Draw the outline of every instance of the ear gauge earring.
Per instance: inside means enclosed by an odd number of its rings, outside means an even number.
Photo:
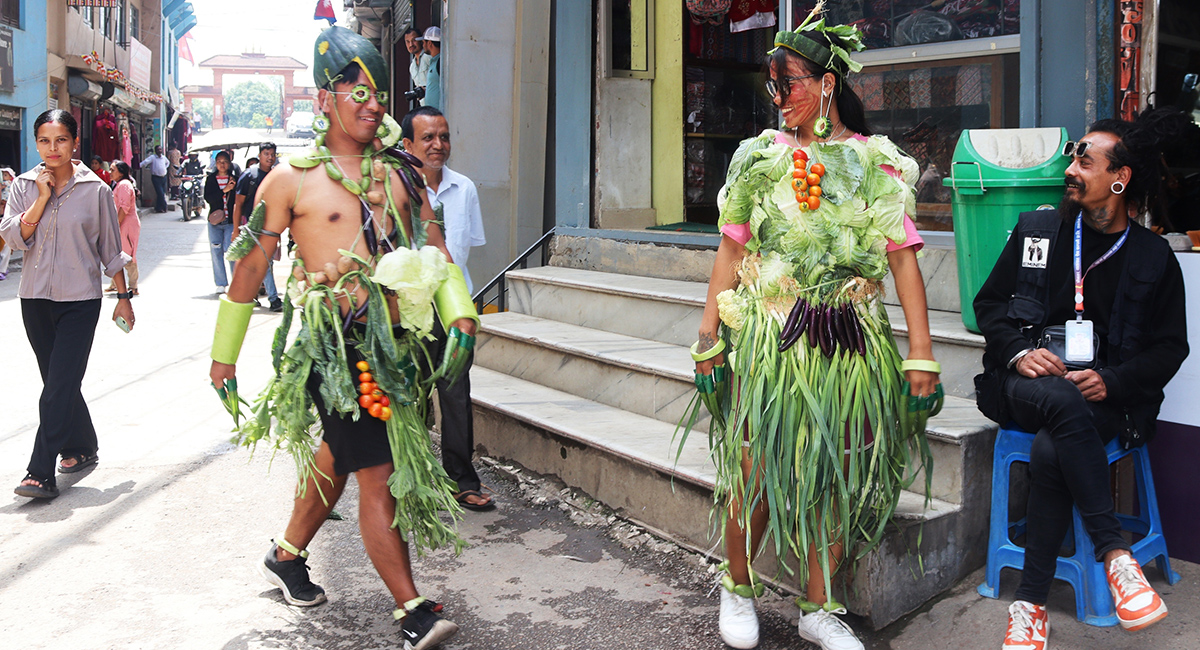
[[[1123,193],[1126,188],[1125,184],[1120,181],[1115,181],[1110,188],[1114,194],[1119,195]]]

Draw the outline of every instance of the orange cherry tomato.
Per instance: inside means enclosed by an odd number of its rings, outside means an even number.
[[[359,390],[360,394],[365,395],[369,395],[373,389],[373,384],[365,382],[359,384]]]
[[[815,185],[819,185],[821,181],[821,177],[814,173],[809,173],[806,179],[806,181],[810,186]]]
[[[368,372],[362,372],[359,376],[359,383],[369,383],[373,381],[372,375]]]
[[[807,199],[798,196],[799,205],[800,211],[804,211],[808,210],[808,204]]]
[[[810,196],[807,201],[808,208],[811,210],[817,210],[820,204],[819,198],[815,196]]]
[[[368,410],[369,413],[372,417],[379,418],[384,407],[377,403],[373,403]]]
[[[389,420],[392,414],[391,409],[386,406],[382,406],[380,410],[380,414],[377,416],[379,420],[385,421]]]
[[[811,196],[815,197],[819,197],[822,193],[821,187],[817,185],[813,185],[808,188],[808,192]]]
[[[369,395],[361,395],[358,400],[360,407],[369,409],[375,402],[373,398]]]
[[[804,194],[808,193],[809,189],[809,184],[801,182],[795,188],[798,193]]]
[[[797,201],[801,203],[802,206],[806,204],[807,200],[807,196],[803,193],[797,191],[796,196]]]
[[[390,406],[390,399],[385,395],[380,398],[379,402],[382,406],[386,407]]]
[[[796,169],[793,173],[793,179],[801,179],[805,178],[805,172],[801,169]]]
[[[355,367],[361,372],[367,372],[369,369],[369,363],[365,361],[360,361],[356,363]]]
[[[370,393],[372,397],[377,400],[381,400],[384,396],[383,391],[377,388]]]
[[[810,172],[819,176],[823,176],[825,172],[825,168],[821,163],[817,163],[811,166]]]

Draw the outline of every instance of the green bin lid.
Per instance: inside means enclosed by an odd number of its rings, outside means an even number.
[[[948,187],[985,187],[1058,186],[1064,185],[1064,173],[1070,162],[1070,158],[1061,154],[1068,137],[1066,128],[1002,129],[978,129],[964,130],[960,136],[952,160],[950,172],[942,184]]]

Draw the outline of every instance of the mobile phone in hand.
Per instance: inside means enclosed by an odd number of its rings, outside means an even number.
[[[131,326],[127,320],[120,316],[118,316],[114,321],[117,327],[121,329],[124,332],[128,334],[131,330]]]

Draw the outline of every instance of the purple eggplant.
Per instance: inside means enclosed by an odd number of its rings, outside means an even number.
[[[781,341],[786,340],[791,334],[797,325],[801,315],[805,310],[805,303],[803,299],[797,299],[797,300],[784,323],[780,335]]]
[[[812,314],[809,320],[807,331],[809,347],[815,349],[819,347],[819,332],[821,328],[821,324],[823,311],[823,304],[812,307]]]
[[[373,256],[378,253],[378,240],[375,232],[373,219],[371,210],[365,200],[360,200],[362,224],[364,236],[369,252]]]
[[[833,330],[833,313],[831,307],[825,306],[820,320],[819,345],[822,353],[828,358],[833,356],[835,345]]]
[[[804,334],[805,330],[811,325],[815,309],[806,302],[804,312],[798,322],[794,332],[792,333],[793,337],[797,339]]]
[[[411,200],[415,201],[419,205],[423,205],[422,192],[415,187],[413,180],[406,171],[402,170],[398,174]],[[418,177],[415,173],[413,176]]]
[[[842,322],[843,314],[839,306],[831,306],[831,332],[833,335],[835,352],[840,348],[846,348],[844,336],[844,326]]]
[[[858,316],[856,310],[853,306],[849,306],[848,312],[854,329],[855,343],[858,354],[866,356],[866,349],[865,334],[862,322]]]
[[[423,167],[423,162],[414,155],[398,147],[391,147],[384,150],[384,153],[398,159],[405,161],[410,165],[418,168]]]

